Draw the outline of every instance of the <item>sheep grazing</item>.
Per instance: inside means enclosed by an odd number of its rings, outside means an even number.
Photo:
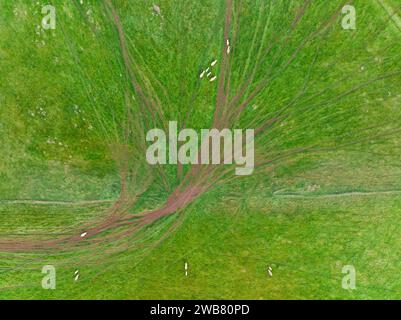
[[[217,76],[214,76],[211,80],[210,78],[210,82],[212,82],[216,80],[217,78]]]
[[[212,67],[216,65],[217,61],[218,60],[214,60],[211,64]]]
[[[227,55],[230,54],[231,49],[230,44],[230,43],[229,39],[226,40],[227,48]]]

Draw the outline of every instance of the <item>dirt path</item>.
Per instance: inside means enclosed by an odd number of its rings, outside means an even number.
[[[284,194],[274,193],[273,195],[274,197],[285,198],[298,198],[307,199],[328,198],[350,197],[355,196],[364,196],[385,195],[401,195],[401,190],[391,190],[387,191],[382,191],[360,192],[346,192],[342,193],[322,194],[317,194],[313,195],[313,194],[309,195],[300,193],[298,194],[292,193],[294,194]]]
[[[382,191],[360,192],[346,192],[342,193],[320,194],[310,194],[310,195],[299,193],[286,194],[274,193],[273,196],[283,198],[336,198],[340,197],[361,196],[388,195],[401,195],[401,190],[390,190],[388,191]],[[76,201],[65,201],[31,200],[25,199],[27,200],[0,200],[0,205],[26,204],[31,205],[47,205],[70,206],[81,206],[97,204],[107,204],[115,202],[117,200],[98,200]]]
[[[46,240],[24,239],[0,239],[0,252],[28,252],[38,250],[55,250],[59,249],[66,250],[83,241],[94,247],[104,241],[107,245],[112,241],[119,240],[149,225],[160,218],[173,214],[190,203],[211,187],[221,177],[218,175],[212,176],[216,173],[210,165],[203,170],[196,166],[191,168],[177,188],[169,197],[166,203],[158,209],[140,213],[136,215],[126,214],[131,206],[124,195],[118,200],[99,200],[70,202],[66,201],[22,200],[0,200],[0,204],[64,205],[86,205],[106,203],[114,203],[105,219],[98,221],[92,225],[83,226],[73,235],[68,237],[50,238]],[[232,19],[233,0],[226,0],[225,23],[224,27],[221,70],[218,85],[215,111],[213,121],[215,127],[221,127],[225,124],[223,120],[228,118],[226,113],[231,109],[235,110],[234,116],[238,117],[252,99],[261,91],[270,80],[270,76],[265,77],[248,96],[244,96],[250,87],[254,76],[247,81],[238,94],[228,104],[228,92],[227,88],[230,71],[230,58],[227,51]],[[118,33],[120,48],[123,60],[132,88],[140,99],[139,106],[144,114],[150,113],[152,119],[143,118],[154,121],[161,120],[165,121],[161,106],[158,105],[157,100],[146,88],[142,88],[141,79],[135,71],[135,61],[130,54],[129,49],[121,21],[110,0],[104,0]],[[347,193],[315,195],[297,194],[274,194],[275,197],[290,198],[331,198],[347,196],[390,194],[401,194],[401,191],[380,191],[367,193],[359,192],[351,192]],[[334,23],[337,13],[299,45],[281,70],[282,72],[294,60],[298,53],[309,40],[313,40],[321,31],[325,29],[328,23]],[[304,10],[303,9],[295,19],[295,25],[304,14]],[[97,236],[106,231],[109,233]],[[245,101],[241,101],[241,97],[245,97]],[[271,51],[267,48],[266,55]],[[125,182],[123,182],[123,191],[125,188]],[[143,235],[139,233],[137,239]],[[286,43],[291,39],[287,38]]]
[[[72,206],[82,206],[96,204],[106,204],[115,202],[117,200],[103,200],[71,201],[59,201],[43,200],[39,200],[25,199],[23,200],[0,200],[0,205],[20,204],[37,205],[51,205]]]
[[[197,166],[194,171],[191,170],[187,176],[170,196],[162,207],[135,215],[122,216],[119,212],[123,210],[120,201],[116,201],[114,205],[110,210],[111,214],[104,220],[92,226],[88,226],[83,230],[77,230],[76,234],[69,237],[53,238],[46,240],[24,239],[0,239],[0,251],[5,252],[28,252],[36,250],[62,249],[66,249],[73,246],[78,243],[84,241],[97,245],[100,241],[111,240],[116,240],[133,233],[163,217],[174,213],[183,208],[203,193],[207,188],[199,184],[207,175],[203,172],[198,171]],[[142,97],[142,102],[146,105],[155,117],[154,103],[144,92],[138,82],[133,71],[122,25],[119,17],[110,0],[105,0],[105,3],[109,9],[117,29],[124,63],[130,77],[131,83],[136,92]],[[227,49],[228,36],[231,22],[232,0],[226,0],[225,25],[224,37],[225,49]],[[218,89],[218,98],[216,104],[216,109],[222,108],[226,100],[225,91],[225,77],[223,76]],[[51,201],[26,200],[25,203],[38,204],[65,204],[64,202],[56,201]],[[100,233],[125,226],[127,228],[115,234],[110,233],[101,237],[95,238]],[[225,71],[229,72],[227,59],[223,59],[226,70]],[[215,124],[220,125],[220,123],[216,113]],[[17,203],[22,200],[16,200],[11,203]],[[85,237],[81,236],[83,231],[85,231]],[[223,56],[227,56],[224,49]],[[120,200],[124,202],[124,197]],[[86,204],[95,203],[97,202],[91,202]]]

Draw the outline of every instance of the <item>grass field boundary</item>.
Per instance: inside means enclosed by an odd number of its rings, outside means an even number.
[[[0,200],[0,205],[11,205],[15,204],[17,205],[21,204],[34,205],[49,205],[70,206],[81,206],[97,204],[103,204],[112,203],[116,201],[114,200],[96,200],[68,201],[62,201],[40,200],[31,200],[25,199],[27,200]]]
[[[281,193],[280,194],[281,190],[273,193],[273,197],[288,198],[312,198],[336,198],[340,197],[363,196],[388,195],[401,195],[401,190],[375,191],[359,192],[359,191],[339,193],[318,194],[312,195],[314,194],[290,193]],[[30,200],[0,200],[0,205],[19,205],[23,204],[32,205],[47,205],[70,206],[81,206],[97,204],[103,204],[112,203],[117,200],[98,200],[76,201],[64,201]]]
[[[298,193],[286,193],[288,194],[282,193],[283,194],[277,193],[273,193],[274,198],[275,197],[286,198],[302,198],[306,199],[323,198],[336,198],[341,197],[364,196],[387,195],[401,195],[401,190],[391,190],[387,191],[381,191],[359,192],[350,192],[338,193],[320,194],[310,195]]]

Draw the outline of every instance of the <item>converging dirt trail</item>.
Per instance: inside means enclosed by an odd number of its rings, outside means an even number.
[[[62,250],[73,249],[77,244],[96,245],[126,238],[132,234],[141,241],[140,231],[161,218],[172,215],[185,208],[203,194],[213,188],[219,183],[227,183],[235,178],[233,167],[214,165],[192,165],[183,177],[179,176],[177,187],[173,190],[165,188],[169,195],[166,201],[161,207],[143,212],[131,213],[137,196],[129,194],[127,182],[138,183],[135,178],[127,179],[129,172],[128,166],[130,151],[123,149],[121,160],[121,195],[116,201],[108,200],[79,201],[73,202],[34,200],[3,200],[0,204],[64,205],[68,206],[112,203],[106,213],[106,217],[82,226],[73,236],[65,236],[41,240],[25,237],[0,239],[0,252],[20,252]],[[261,42],[258,56],[250,73],[243,76],[243,81],[235,88],[230,88],[231,64],[236,51],[236,40],[241,10],[234,6],[233,0],[225,0],[225,8],[221,49],[219,60],[221,62],[216,91],[216,99],[210,129],[234,128],[238,124],[238,120],[275,77],[284,72],[294,61],[302,50],[308,43],[318,40],[318,36],[322,35],[337,21],[341,11],[341,6],[302,40],[297,42],[294,49],[284,55],[282,50],[288,49],[287,45],[296,40],[294,33],[312,1],[306,0],[298,7],[288,33],[272,39],[267,46]],[[144,126],[166,125],[167,121],[164,116],[163,107],[141,72],[128,45],[133,41],[127,41],[122,22],[111,0],[103,0],[108,17],[118,35],[120,52],[128,82],[122,90],[129,98],[134,92],[139,111],[136,115]],[[313,145],[300,147],[296,146],[286,150],[281,150],[273,155],[266,149],[255,164],[255,170],[261,172],[274,163],[280,163],[296,155],[317,152],[328,152],[339,148],[385,136],[381,131],[372,136],[364,136],[359,140],[326,146]],[[257,120],[253,119],[245,125],[255,124],[255,136],[261,134],[292,114],[287,110],[294,105],[296,100],[305,93],[305,88],[274,114],[268,113]],[[338,94],[338,99],[354,93],[375,82],[383,80],[387,77],[399,76],[401,72],[393,72],[361,83]],[[283,56],[283,66],[273,73],[274,62],[266,73],[260,71],[263,63],[273,50],[275,61]],[[312,197],[334,197],[401,193],[401,191],[381,191],[365,193],[353,192],[340,194],[318,195]],[[303,198],[310,198],[310,195],[275,194],[276,197]],[[325,88],[313,94],[312,98],[323,96],[329,88]],[[165,171],[159,170],[162,180],[166,180]],[[387,131],[386,135],[393,134],[401,129]],[[234,3],[240,7],[241,1]],[[309,105],[299,112],[309,109]],[[126,118],[130,117],[129,110]]]
[[[129,206],[129,202],[123,191],[120,197],[109,210],[108,217],[103,220],[79,230],[75,236],[45,240],[25,239],[0,239],[0,251],[19,252],[38,250],[44,250],[65,249],[83,241],[90,243],[98,243],[104,240],[108,241],[118,239],[131,234],[165,216],[170,215],[185,207],[206,191],[215,180],[212,175],[213,169],[209,166],[202,167],[198,165],[194,165],[175,190],[171,194],[164,205],[157,209],[132,215],[127,213]],[[152,98],[145,93],[134,73],[132,66],[132,60],[120,19],[110,0],[103,0],[112,15],[113,21],[119,36],[120,47],[127,73],[131,81],[132,88],[139,96],[144,108],[150,113],[153,120],[162,117],[162,111]],[[218,85],[218,93],[214,123],[214,127],[219,127],[223,125],[220,120],[224,118],[221,113],[228,98],[228,92],[225,91],[226,83],[225,75],[229,73],[228,55],[227,50],[228,37],[230,30],[233,0],[226,0],[226,4],[222,58],[223,64],[222,75]],[[7,203],[51,204],[55,205],[92,204],[105,202],[78,202],[70,203],[59,201],[17,200],[12,200]],[[126,226],[126,231],[99,236],[103,232]],[[126,178],[122,177],[123,185]]]

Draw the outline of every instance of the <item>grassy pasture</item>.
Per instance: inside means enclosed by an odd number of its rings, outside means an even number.
[[[305,84],[308,89],[298,100],[290,117],[256,142],[258,152],[275,155],[288,149],[316,144],[329,148],[360,139],[368,141],[316,154],[295,156],[279,167],[214,189],[174,216],[164,219],[148,230],[149,239],[157,239],[173,220],[183,216],[182,225],[164,241],[137,248],[131,235],[117,244],[124,250],[113,252],[113,244],[101,244],[97,248],[81,246],[75,251],[14,253],[0,252],[0,299],[49,299],[238,299],[356,299],[401,298],[399,238],[401,210],[400,132],[374,139],[370,137],[398,128],[401,111],[400,76],[371,81],[385,74],[399,72],[401,65],[400,31],[379,1],[354,0],[357,11],[357,30],[342,30],[340,17],[321,37],[308,43],[287,68],[286,63],[300,42],[343,1],[314,1],[293,36],[285,43],[293,14],[304,1],[280,1],[244,0],[235,2],[233,11],[242,13],[233,26],[239,28],[233,55],[231,96],[260,57],[261,65],[255,75],[256,83],[271,68],[273,81],[252,103],[236,126],[256,125],[288,104]],[[119,171],[111,146],[124,142],[124,108],[127,79],[116,33],[101,1],[51,1],[57,9],[57,29],[46,31],[40,28],[42,1],[0,1],[0,238],[34,236],[38,239],[60,234],[73,234],[87,223],[105,216],[110,203],[78,203],[84,201],[117,199],[121,190]],[[183,121],[189,112],[188,126],[196,129],[207,128],[211,123],[217,87],[199,80],[199,72],[220,54],[225,1],[205,0],[199,1],[159,0],[162,17],[152,14],[152,0],[131,1],[115,0],[114,4],[120,14],[143,86],[159,98],[167,119]],[[157,207],[168,195],[155,175],[153,183],[133,210]],[[47,263],[57,267],[57,290],[42,290],[41,267]],[[357,269],[357,290],[349,291],[341,288],[342,268],[351,264]],[[259,48],[266,48],[275,36],[283,40],[262,60]],[[176,184],[174,166],[167,166],[166,174],[172,187]],[[345,96],[341,93],[361,84],[367,84],[354,94]],[[398,1],[386,0],[385,4],[400,14]],[[72,203],[38,204],[33,201],[63,201]],[[184,262],[189,263],[189,276],[184,277]],[[81,271],[79,282],[73,280],[76,269]],[[129,101],[136,106],[138,97],[132,94]],[[273,278],[267,275],[267,266],[273,268]],[[26,200],[26,203],[9,203],[13,200]]]

